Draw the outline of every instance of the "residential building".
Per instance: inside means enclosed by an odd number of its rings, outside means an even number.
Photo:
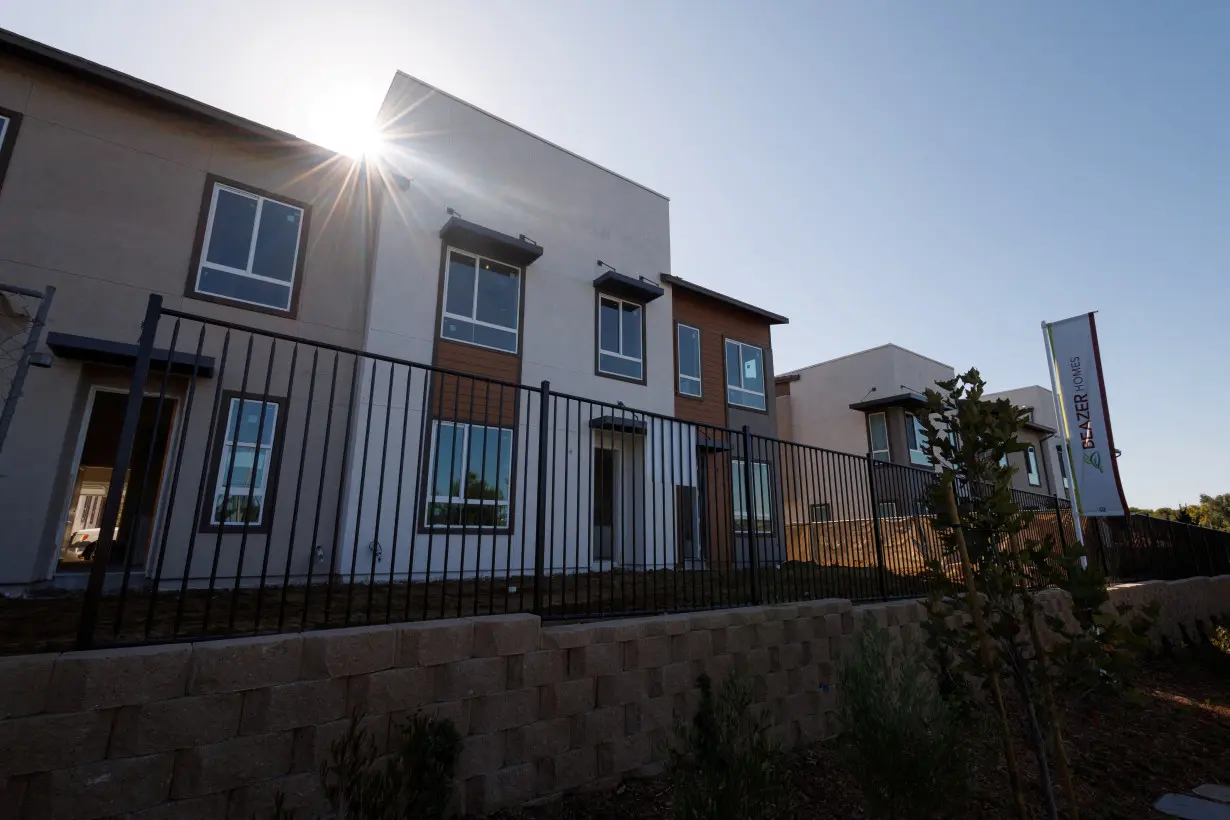
[[[97,536],[99,515],[109,485],[142,324],[151,293],[161,297],[164,307],[325,343],[355,347],[363,342],[368,302],[368,242],[362,169],[352,161],[296,138],[14,34],[0,30],[0,282],[36,289],[56,287],[43,349],[54,355],[49,369],[30,372],[0,459],[0,586],[19,588],[52,579],[62,587],[84,583],[83,537]],[[298,431],[299,419],[280,398],[291,347],[283,343],[273,380],[255,388],[272,351],[258,346],[248,358],[253,377],[246,379],[239,349],[225,357],[222,328],[200,336],[199,356],[193,357],[200,326],[166,319],[160,324],[145,401],[111,558],[117,570],[125,560],[138,573],[152,571],[153,533],[162,530],[163,579],[194,578],[253,572],[252,557],[284,543],[291,517],[284,511],[275,523],[264,495],[301,467],[296,453],[281,444]],[[239,502],[250,509],[246,527],[216,502],[225,495],[226,454],[238,473],[259,453],[276,455],[277,472],[258,467],[255,489]],[[219,396],[215,430],[206,400],[188,417],[186,395],[194,385],[199,395]],[[341,461],[314,468],[331,487],[341,479]],[[173,521],[165,520],[173,475],[180,504]],[[305,569],[312,551],[305,550],[286,566],[297,575]],[[185,548],[192,541],[201,541],[189,566]],[[182,330],[176,349],[188,354],[168,355],[173,336]],[[241,538],[249,559],[239,568]],[[182,500],[207,499],[201,508]]]
[[[1063,441],[1056,418],[1053,394],[1050,389],[1035,385],[987,394],[985,398],[991,400],[1005,398],[1026,411],[1028,419],[1018,433],[1018,440],[1028,448],[1024,452],[1009,454],[1009,462],[1015,469],[1013,479],[1013,489],[1053,496],[1066,497],[1068,486],[1066,461],[1063,457]]]

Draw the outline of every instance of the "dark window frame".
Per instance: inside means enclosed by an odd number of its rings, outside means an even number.
[[[294,319],[298,316],[299,302],[303,284],[311,222],[311,206],[306,202],[237,181],[212,174],[206,174],[204,187],[190,264],[184,293],[185,297],[254,312]],[[294,270],[289,307],[284,310],[201,292],[196,289],[206,241],[206,234],[215,188],[219,185],[235,189],[300,209],[303,215]]]
[[[808,523],[831,523],[833,520],[831,502],[815,502],[808,505]],[[823,517],[817,517],[816,512],[817,508],[822,509],[824,513]]]
[[[424,441],[420,442],[420,449],[418,473],[420,489],[416,491],[414,531],[419,535],[434,537],[452,534],[506,536],[511,537],[515,534],[520,442],[522,438],[518,412],[514,414],[511,424],[504,426],[497,418],[494,423],[446,416],[433,412],[426,421]],[[431,485],[437,426],[442,423],[507,429],[512,431],[512,439],[508,504],[508,521],[506,526],[490,526],[461,524],[431,525],[427,523],[427,514],[434,497]],[[525,437],[528,447],[528,432]]]
[[[776,499],[776,494],[774,486],[774,461],[754,458],[748,459],[735,456],[730,459],[731,491],[731,505],[732,535],[745,537],[752,536],[776,536],[777,532]],[[738,490],[735,489],[734,482],[735,464],[746,464],[750,461],[752,465],[761,464],[766,466],[765,477],[769,498],[768,521],[768,528],[764,530],[738,529],[738,520],[735,503],[736,492],[746,492],[746,483],[742,483]],[[750,500],[745,499],[745,507],[750,506]]]
[[[674,324],[674,350],[675,372],[675,393],[677,397],[692,401],[704,401],[703,375],[704,371],[703,360],[703,329],[695,325],[675,319]],[[697,335],[698,355],[698,367],[699,373],[697,377],[685,376],[680,372],[680,353],[679,340],[681,327],[686,327],[696,331]],[[700,384],[700,395],[686,394],[679,390],[681,378],[695,378]]]
[[[0,115],[8,120],[8,125],[0,142],[0,190],[2,188],[24,115],[19,112],[0,107]]]
[[[203,488],[198,531],[202,533],[221,533],[225,535],[259,534],[268,535],[276,512],[278,488],[281,468],[286,425],[287,401],[286,397],[231,390],[222,390],[220,411],[209,447],[209,466],[207,483]],[[261,523],[257,524],[216,524],[212,522],[214,501],[222,466],[221,461],[232,402],[236,399],[278,405],[270,454],[269,479],[266,485]]]
[[[469,250],[465,246],[442,242],[440,275],[438,287],[438,306],[435,333],[435,338],[440,341],[473,347],[499,354],[520,357],[523,346],[524,324],[524,308],[526,293],[526,269],[519,265],[512,264],[492,255]],[[444,323],[447,319],[446,308],[449,273],[449,260],[453,251],[476,258],[478,264],[486,260],[517,271],[518,279],[517,304],[517,328],[496,328],[515,333],[516,338],[516,348],[512,351],[471,341],[449,338],[444,335]],[[478,280],[476,274],[475,283],[475,298],[478,292]],[[462,318],[467,321],[478,322],[475,317]]]
[[[748,412],[769,415],[770,397],[768,392],[769,386],[772,382],[769,373],[769,358],[768,354],[769,346],[754,343],[735,337],[723,335],[722,339],[723,361],[722,381],[723,385],[723,400],[726,407]],[[729,393],[731,386],[728,382],[728,375],[727,346],[730,343],[758,349],[761,353],[761,362],[763,370],[762,377],[765,386],[764,395],[765,407],[761,409],[742,404],[731,402]],[[747,392],[753,392],[741,387],[735,388]],[[740,356],[740,368],[743,360]]]
[[[646,385],[648,372],[647,327],[647,303],[611,294],[595,288],[594,313],[594,375],[632,384]],[[601,302],[602,298],[639,306],[641,319],[641,375],[640,379],[607,372],[600,369],[600,356],[602,352],[600,345],[601,331],[600,321],[601,313]]]
[[[1033,444],[1028,444],[1023,454],[1025,465],[1025,473],[1027,481],[1030,486],[1041,487],[1042,485],[1040,466],[1038,462],[1036,449]]]

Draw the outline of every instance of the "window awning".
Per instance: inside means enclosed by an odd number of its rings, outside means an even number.
[[[597,277],[593,282],[595,288],[602,292],[620,298],[636,302],[648,303],[664,295],[664,289],[654,283],[613,271],[608,270]]]
[[[440,231],[441,237],[450,245],[463,250],[489,257],[494,260],[522,267],[527,266],[537,260],[543,253],[543,247],[523,236],[515,237],[474,223],[457,216],[451,216]]]
[[[99,338],[54,332],[49,332],[46,338],[47,347],[59,358],[125,367],[135,366],[139,345],[113,341]],[[215,359],[209,356],[196,357],[195,352],[177,351],[173,353],[164,349],[153,349],[151,357],[151,368],[160,371],[169,365],[170,373],[190,376],[195,368],[197,375],[210,378],[214,375]]]
[[[908,409],[917,409],[925,406],[927,402],[926,397],[921,394],[910,391],[875,398],[850,404],[850,410],[865,411],[879,410],[891,407],[902,407]]]
[[[622,416],[606,415],[589,420],[589,428],[617,432],[644,435],[647,431],[647,423],[642,419],[629,416]]]
[[[729,441],[718,438],[712,438],[703,434],[698,434],[696,447],[701,450],[710,451],[729,451],[731,448]]]

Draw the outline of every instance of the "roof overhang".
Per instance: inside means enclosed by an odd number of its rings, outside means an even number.
[[[47,347],[59,358],[124,367],[134,367],[138,352],[138,345],[113,341],[99,338],[54,332],[49,332],[46,338]],[[173,352],[163,349],[154,349],[151,355],[151,369],[161,371],[169,365],[170,372],[181,375],[190,375],[195,371],[197,375],[207,378],[214,376],[215,358],[181,351]]]
[[[663,283],[704,296],[724,304],[755,315],[763,319],[770,325],[789,324],[789,319],[773,312],[757,307],[669,274],[662,274],[660,278]]]
[[[543,247],[523,236],[516,237],[494,230],[454,215],[441,227],[440,235],[448,244],[462,250],[489,257],[497,261],[525,268],[543,255]]]
[[[850,404],[850,409],[858,411],[871,411],[884,409],[892,407],[901,407],[907,409],[917,409],[925,406],[927,402],[926,397],[921,394],[911,391],[879,397]]]
[[[593,280],[594,287],[600,291],[620,298],[636,302],[647,303],[663,296],[665,292],[663,288],[649,281],[629,276],[609,269]]]
[[[1054,435],[1058,432],[1054,428],[1041,424],[1032,420],[1029,420],[1024,422],[1022,426],[1033,431],[1049,435]]]

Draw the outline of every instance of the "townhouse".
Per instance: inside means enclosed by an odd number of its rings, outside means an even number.
[[[783,507],[770,440],[777,434],[770,328],[787,319],[671,275],[668,199],[402,73],[395,77],[377,118],[386,145],[379,159],[362,163],[8,32],[0,34],[0,283],[58,290],[44,341],[52,367],[31,373],[0,458],[0,585],[17,591],[38,583],[83,586],[108,490],[122,493],[106,582],[192,586],[389,577],[494,576],[527,573],[540,561],[551,574],[778,560]],[[127,472],[113,476],[133,373],[144,348],[150,365]]]

